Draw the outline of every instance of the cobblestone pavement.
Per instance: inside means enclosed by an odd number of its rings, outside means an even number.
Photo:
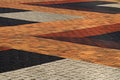
[[[34,78],[37,80],[95,80],[120,80],[120,77],[117,75],[120,75],[120,2],[113,0],[4,0],[0,0],[0,80],[34,80]]]

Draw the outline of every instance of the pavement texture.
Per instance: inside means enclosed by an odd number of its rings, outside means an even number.
[[[120,2],[113,0],[73,0],[4,0],[6,1],[0,0],[0,80],[120,80]]]
[[[120,69],[106,66],[90,63],[82,61],[79,61],[67,59],[63,59],[63,60],[56,61],[44,64],[31,67],[18,70],[4,73],[1,74],[0,77],[1,80],[120,80]]]

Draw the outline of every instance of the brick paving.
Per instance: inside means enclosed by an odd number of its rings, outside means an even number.
[[[76,80],[119,80],[120,78],[119,76],[120,72],[119,68],[120,66],[120,3],[116,1],[112,0],[101,1],[89,0],[50,0],[26,0],[28,1],[22,0],[4,0],[6,1],[0,0],[0,58],[0,72],[0,78],[4,80],[23,80],[32,80],[31,76],[35,73],[33,77],[37,80]],[[61,58],[70,58],[68,59],[60,60],[55,62],[51,62],[51,56]],[[49,60],[44,65],[40,62],[45,60]],[[48,68],[48,67],[52,65],[55,64],[56,66],[52,68]],[[46,70],[41,72],[35,72],[41,70],[41,68]],[[59,69],[62,73],[56,73],[57,69]],[[48,72],[49,70],[46,72],[47,69],[51,69],[52,73]],[[98,68],[97,67],[101,66],[101,73]],[[13,67],[17,67],[12,72]],[[79,67],[75,65],[83,66],[85,67]],[[15,76],[11,75],[15,72]],[[7,68],[10,69],[7,73]],[[30,72],[25,70],[30,69]],[[51,74],[55,73],[55,75],[48,75]],[[94,66],[93,69],[90,65]],[[2,71],[4,67],[5,71]],[[93,72],[97,70],[99,72]],[[8,76],[10,72],[11,76]],[[40,75],[44,73],[46,75]],[[34,73],[29,73],[32,71]],[[66,68],[67,65],[67,70]],[[70,68],[70,72],[69,71]]]

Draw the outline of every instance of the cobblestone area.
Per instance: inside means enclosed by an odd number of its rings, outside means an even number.
[[[119,68],[115,68],[101,65],[90,63],[82,61],[71,60],[69,59],[63,59],[65,60],[61,60],[57,61],[44,64],[31,67],[18,70],[9,72],[3,73],[0,74],[0,80],[120,80],[120,70]]]

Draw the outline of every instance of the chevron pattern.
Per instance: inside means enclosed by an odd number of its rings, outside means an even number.
[[[0,72],[4,72],[23,68],[42,64],[50,62],[67,58],[74,60],[83,61],[90,63],[103,65],[118,68],[120,68],[120,3],[116,1],[110,0],[112,1],[105,0],[107,1],[85,0],[21,0],[5,0],[7,1],[0,0],[0,64]],[[23,58],[21,57],[24,56]]]

